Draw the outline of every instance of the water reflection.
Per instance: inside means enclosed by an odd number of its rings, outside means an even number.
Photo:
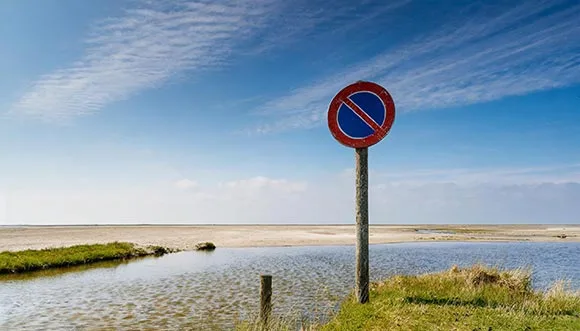
[[[92,329],[209,329],[209,323],[216,327],[230,328],[237,317],[243,318],[255,311],[258,304],[259,273],[273,274],[273,299],[275,313],[291,311],[306,314],[318,313],[322,315],[333,309],[350,290],[354,282],[354,247],[335,246],[331,247],[294,247],[219,249],[210,253],[186,252],[121,264],[108,264],[101,268],[81,268],[76,272],[60,272],[0,278],[0,330]],[[558,279],[570,279],[574,287],[580,288],[580,243],[454,243],[446,242],[375,245],[370,247],[371,275],[374,281],[399,273],[419,273],[443,270],[454,264],[467,265],[479,262],[504,267],[533,267],[534,287],[545,288]]]
[[[84,265],[80,265],[65,267],[42,270],[37,270],[23,273],[7,274],[0,275],[0,282],[11,280],[13,281],[20,280],[29,280],[41,277],[45,278],[50,277],[56,277],[68,273],[79,273],[96,269],[109,268],[118,268],[128,264],[147,259],[155,259],[155,257],[142,257],[128,260],[124,260],[102,261]]]

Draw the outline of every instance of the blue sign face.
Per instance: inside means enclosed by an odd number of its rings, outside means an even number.
[[[385,121],[386,114],[385,107],[382,100],[374,93],[366,91],[360,91],[349,96],[350,102],[344,102],[339,108],[337,116],[338,125],[341,131],[350,138],[359,139],[363,139],[368,137],[375,133],[378,128],[382,127]]]
[[[394,121],[395,115],[395,107],[393,99],[386,89],[376,83],[365,81],[359,81],[345,87],[337,93],[330,103],[327,118],[329,130],[334,138],[343,145],[352,148],[367,148],[379,142],[388,134]]]

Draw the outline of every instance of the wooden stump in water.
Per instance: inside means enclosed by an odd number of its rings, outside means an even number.
[[[260,322],[265,326],[268,322],[272,308],[271,304],[272,288],[272,275],[260,275]]]

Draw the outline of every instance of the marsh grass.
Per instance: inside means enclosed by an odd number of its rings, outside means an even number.
[[[0,274],[7,274],[41,270],[52,268],[74,266],[103,261],[119,260],[152,255],[162,255],[172,251],[166,248],[157,246],[139,247],[131,243],[119,242],[104,244],[80,245],[58,248],[50,248],[38,250],[27,250],[12,252],[10,251],[0,252]]]
[[[259,315],[255,312],[250,314],[243,319],[235,318],[235,330],[240,331],[299,331],[314,331],[319,329],[322,325],[333,317],[337,306],[331,302],[337,302],[338,298],[330,290],[326,285],[321,285],[312,295],[318,303],[315,307],[308,308],[299,303],[295,303],[288,308],[278,309],[274,306],[271,316],[265,325],[259,320]],[[273,298],[275,306],[275,298]]]
[[[320,325],[310,321],[301,314],[294,312],[289,312],[283,315],[274,314],[269,318],[266,324],[262,323],[257,315],[252,315],[249,319],[242,321],[237,321],[235,325],[235,331],[298,331],[296,330],[304,331],[314,331],[319,329]]]
[[[503,270],[476,265],[468,268],[453,267],[446,271],[415,276],[394,276],[382,282],[373,283],[371,287],[371,299],[369,304],[362,305],[355,303],[352,294],[343,302],[338,312],[325,325],[299,321],[292,312],[284,316],[274,316],[270,323],[263,327],[256,318],[236,324],[237,331],[312,330],[324,331],[335,330],[475,330],[481,331],[495,330],[580,330],[580,293],[571,291],[569,284],[562,282],[557,283],[547,291],[540,292],[532,289],[530,269]]]
[[[396,276],[372,286],[370,304],[358,305],[350,298],[344,302],[340,310],[331,322],[321,328],[321,330],[580,330],[580,294],[571,292],[563,281],[556,284],[547,292],[532,291],[530,271],[521,269],[504,271],[479,265],[463,269],[454,267],[447,271],[417,276]]]
[[[63,267],[59,268],[57,267],[30,271],[5,274],[0,274],[0,282],[7,281],[19,281],[36,279],[40,277],[52,277],[72,273],[80,273],[91,270],[98,269],[104,269],[115,268],[119,266],[128,264],[133,261],[150,258],[152,257],[138,257],[138,258],[115,260],[101,261],[78,265]]]

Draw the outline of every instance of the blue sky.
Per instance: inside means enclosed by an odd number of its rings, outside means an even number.
[[[580,4],[576,1],[358,1],[154,1],[140,0],[79,2],[75,0],[11,0],[0,4],[0,224],[98,223],[353,223],[354,152],[333,140],[325,121],[329,102],[341,88],[357,80],[373,80],[388,89],[396,102],[397,118],[387,138],[370,149],[371,223],[578,223],[580,186]]]

